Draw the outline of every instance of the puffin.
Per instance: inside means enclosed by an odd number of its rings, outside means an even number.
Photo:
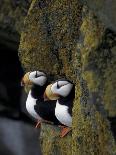
[[[56,119],[55,112],[56,102],[55,100],[51,100],[51,101],[46,100],[46,98],[44,94],[46,88],[49,83],[47,79],[47,75],[44,72],[40,71],[32,71],[34,72],[29,72],[25,74],[21,82],[23,86],[32,84],[31,90],[29,91],[28,96],[26,102],[26,108],[29,114],[37,121],[36,128],[39,127],[40,127],[42,121],[43,122],[48,123],[56,125],[60,125],[61,124],[57,118]],[[55,98],[58,95],[54,95]]]
[[[73,101],[75,97],[75,88],[73,83],[67,79],[60,79],[56,81],[52,84],[48,85],[45,91],[44,96],[47,96],[45,97],[49,99],[47,100],[51,100],[58,99],[56,100],[55,115],[56,117],[62,125],[58,125],[60,126],[62,130],[61,131],[61,135],[59,136],[63,137],[67,134],[68,134],[71,129],[72,123],[72,113]]]

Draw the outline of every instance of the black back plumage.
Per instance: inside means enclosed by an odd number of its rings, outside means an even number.
[[[50,83],[46,82],[47,83],[43,86],[41,86],[33,84],[31,91],[31,94],[33,98],[37,99],[36,104],[34,107],[35,110],[38,115],[42,118],[47,121],[53,122],[54,125],[60,125],[60,123],[56,117],[55,118],[55,113],[56,101],[54,100],[55,101],[50,100],[48,101],[44,101],[43,95],[47,85]]]
[[[45,120],[52,122],[54,125],[61,125],[61,124],[56,117],[55,114],[56,101],[55,100],[45,101],[38,99],[36,103],[37,103],[34,107],[35,110],[39,115],[41,117]]]
[[[33,84],[32,88],[31,89],[31,94],[33,98],[38,99],[43,98],[43,95],[47,85],[46,83],[44,86],[41,86]]]

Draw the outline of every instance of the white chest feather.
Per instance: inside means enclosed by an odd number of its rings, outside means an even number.
[[[30,90],[26,101],[26,108],[29,114],[36,119],[41,120],[41,116],[40,118],[39,115],[35,112],[34,107],[36,104],[37,99],[35,99],[31,96],[31,92]]]
[[[57,101],[55,110],[55,114],[58,120],[63,124],[70,127],[72,126],[72,118],[70,114],[68,112],[68,107],[64,105],[59,104],[59,102]]]

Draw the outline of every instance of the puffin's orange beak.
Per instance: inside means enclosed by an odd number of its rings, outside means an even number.
[[[27,72],[24,76],[21,81],[21,86],[23,86],[28,85],[32,83],[29,78],[29,76],[30,72]]]
[[[50,100],[47,96],[45,92],[44,91],[43,99],[44,97],[44,101],[46,101]]]
[[[45,91],[44,94],[44,99],[45,101],[50,100],[57,100],[59,97],[59,95],[52,92],[52,89],[51,91],[52,84],[51,84],[47,86]]]

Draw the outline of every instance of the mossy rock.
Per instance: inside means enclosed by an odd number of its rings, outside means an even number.
[[[63,138],[60,137],[61,129],[59,127],[51,125],[48,125],[43,123],[41,127],[41,131],[40,140],[42,148],[42,153],[46,155],[51,155],[53,154],[58,155],[62,154],[60,155],[71,155],[72,151],[70,148],[72,144],[71,139],[71,132],[66,136]]]
[[[107,118],[109,116],[116,117],[116,112],[114,100],[113,86],[111,86],[112,82],[115,84],[115,60],[115,32],[105,28],[92,11],[89,10],[86,5],[82,5],[78,0],[69,1],[65,0],[55,0],[51,1],[33,0],[25,21],[25,26],[21,36],[19,51],[20,59],[26,71],[41,69],[47,73],[49,78],[51,77],[51,81],[64,76],[75,82],[75,98],[73,110],[73,119],[72,132],[64,138],[59,138],[59,128],[51,125],[42,124],[41,133],[41,143],[43,154],[51,155],[71,155],[91,155],[95,154],[104,155],[114,155],[116,152],[115,142],[110,128],[110,124]],[[110,73],[111,77],[108,77]]]

